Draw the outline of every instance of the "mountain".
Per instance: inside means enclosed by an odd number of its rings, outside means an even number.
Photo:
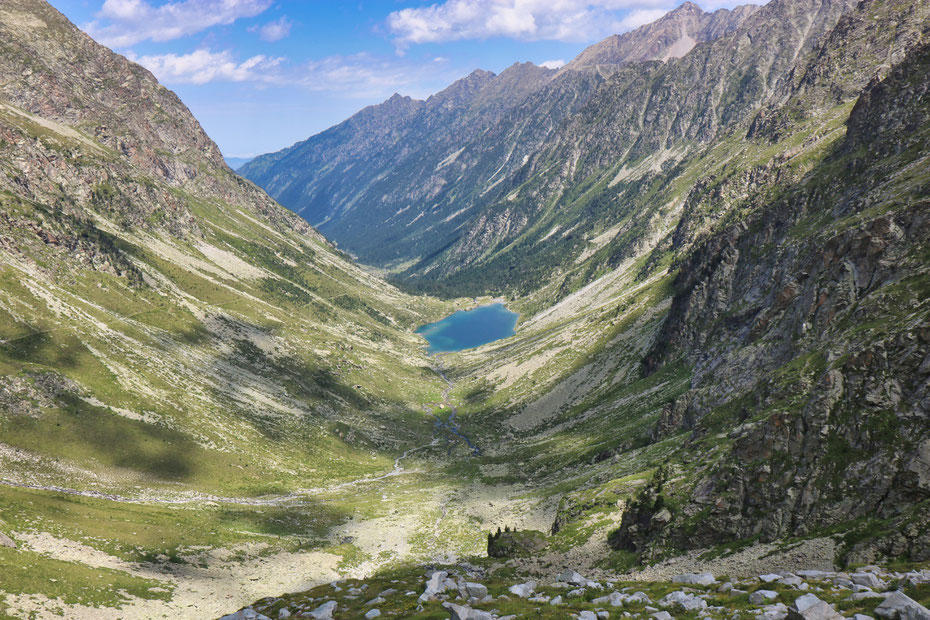
[[[360,114],[378,124],[377,132],[359,134],[353,119],[281,153],[258,158],[239,171],[265,188],[280,201],[320,226],[321,231],[363,262],[395,270],[398,280],[433,291],[528,293],[552,273],[567,270],[588,248],[587,241],[612,230],[612,205],[635,199],[637,184],[667,170],[780,95],[798,58],[818,45],[852,3],[845,0],[811,0],[705,14],[689,3],[656,23],[595,46],[543,83],[512,93],[507,110],[482,105],[482,91],[466,89],[478,79],[478,72],[434,97],[418,110],[392,119],[375,107]],[[718,36],[667,62],[626,62],[670,45],[666,32],[671,28],[693,28],[694,36]],[[456,108],[439,113],[436,104],[465,89],[476,94]],[[599,56],[604,48],[615,49],[609,56],[618,64],[586,70],[584,58]],[[348,152],[348,131],[361,151]],[[508,275],[516,269],[527,276],[516,281]],[[491,86],[502,80],[482,74]]]
[[[614,35],[586,49],[569,63],[562,68],[563,72],[589,67],[594,68],[600,65],[614,66],[632,62],[665,61],[674,58],[680,58],[688,53],[699,43],[709,42],[736,31],[759,7],[755,5],[743,5],[731,10],[719,9],[711,13],[704,12],[699,6],[691,2],[686,2],[656,21],[621,35]]]
[[[230,157],[224,156],[224,160],[231,169],[235,170],[239,168],[253,159],[252,157]]]
[[[209,580],[206,560],[191,559],[205,549],[232,549],[208,561],[215,571],[241,553],[273,549],[286,555],[296,548],[320,548],[321,537],[343,514],[323,499],[327,487],[391,471],[402,451],[431,443],[433,432],[422,421],[421,404],[440,391],[441,379],[433,373],[412,328],[449,310],[445,303],[408,297],[350,262],[304,221],[233,172],[183,103],[143,68],[95,43],[43,0],[1,0],[0,5],[0,457],[0,531],[17,549],[0,549],[0,615],[20,615],[28,597],[40,595],[76,614],[102,606],[149,618],[162,603],[168,611],[217,615],[229,601],[221,594],[197,591],[197,579]],[[171,567],[187,562],[201,577],[184,580],[171,574]],[[313,499],[286,505],[291,492],[314,487]],[[236,585],[237,597],[257,596],[242,585]]]
[[[252,162],[289,192],[308,170],[313,219],[327,230],[365,232],[340,245],[394,267],[406,284],[452,294],[501,290],[520,316],[515,335],[477,348],[427,357],[414,327],[491,298],[443,300],[403,292],[356,265],[301,218],[231,171],[185,106],[142,68],[96,44],[41,0],[0,0],[0,615],[15,617],[216,617],[249,603],[268,617],[391,615],[402,617],[580,616],[621,606],[629,614],[781,617],[895,616],[930,604],[930,356],[930,204],[927,199],[930,146],[930,1],[779,0],[712,18],[685,6],[669,19],[721,29],[679,58],[627,60],[557,71],[519,63],[498,75],[477,71],[423,102],[398,95],[293,148]],[[627,37],[632,55],[675,46],[636,33]]]

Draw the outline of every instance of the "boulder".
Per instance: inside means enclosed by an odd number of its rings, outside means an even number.
[[[558,578],[559,583],[560,582],[578,586],[585,586],[588,582],[588,580],[575,571],[570,569],[568,569],[561,574]]]
[[[761,605],[765,604],[769,601],[776,600],[779,596],[776,591],[768,590],[758,590],[749,595],[749,602],[754,605]]]
[[[16,548],[16,543],[11,538],[4,534],[5,533],[0,532],[0,547],[12,548]]]
[[[674,620],[673,616],[669,612],[665,611],[659,611],[654,613],[649,617],[655,620]]]
[[[512,586],[508,589],[509,592],[522,598],[526,598],[530,596],[534,591],[536,583],[532,581],[521,584],[517,584]]]
[[[693,585],[698,585],[709,586],[717,581],[712,573],[701,573],[699,574],[686,574],[674,576],[672,578],[672,582]]]
[[[853,574],[849,576],[852,583],[873,589],[883,589],[887,586],[884,581],[874,574],[870,572],[861,572]]]
[[[562,603],[562,595],[558,595],[556,596],[550,600],[550,605],[561,605]]]
[[[280,608],[278,614],[278,616],[279,620],[282,620],[291,617],[291,613],[289,609],[287,608]]]
[[[840,620],[844,617],[838,613],[832,606],[812,594],[807,594],[798,597],[788,610],[788,620]]]
[[[426,583],[425,589],[418,599],[421,602],[425,602],[433,598],[438,594],[445,591],[448,573],[444,571],[435,571],[430,574]]]
[[[582,611],[577,615],[578,620],[598,620],[597,614],[591,611]]]
[[[817,580],[821,580],[832,577],[835,574],[819,570],[801,570],[797,571],[797,575],[805,579]]]
[[[222,617],[220,620],[271,620],[270,618],[256,611],[249,606],[234,613]]]
[[[488,588],[482,584],[473,582],[465,582],[464,587],[468,597],[473,597],[478,599],[482,599],[488,595]]]
[[[376,609],[371,609],[363,616],[368,620],[370,620],[377,617],[381,616],[381,614],[380,610]]]
[[[309,613],[311,618],[315,620],[330,620],[333,618],[333,614],[337,606],[337,601],[328,601]]]
[[[491,620],[495,617],[490,613],[485,611],[477,610],[467,606],[447,602],[442,605],[450,612],[450,620]]]
[[[697,597],[693,594],[682,591],[677,591],[667,595],[659,602],[664,606],[670,606],[675,605],[680,607],[687,611],[698,611],[707,607],[706,600]]]
[[[783,577],[779,574],[769,573],[771,574],[760,575],[759,580],[765,583],[771,583],[779,580]]]
[[[900,591],[895,591],[886,598],[875,610],[874,615],[891,620],[930,620],[930,610],[912,599]]]

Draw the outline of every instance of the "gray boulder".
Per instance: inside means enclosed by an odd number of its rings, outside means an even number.
[[[754,605],[762,605],[770,601],[777,599],[779,595],[776,591],[768,590],[758,590],[749,595],[749,602]]]
[[[672,578],[672,582],[692,585],[700,585],[709,586],[717,581],[712,573],[701,573],[699,574],[688,574],[673,576]]]
[[[855,584],[867,587],[873,589],[884,589],[886,586],[885,582],[874,574],[869,572],[861,572],[850,575],[850,580]]]
[[[536,583],[533,580],[525,583],[513,585],[507,590],[511,593],[522,598],[528,598],[534,591]]]
[[[760,575],[759,580],[765,583],[771,583],[777,581],[783,577],[779,574],[769,573],[771,574]]]
[[[680,591],[669,594],[659,601],[664,606],[678,606],[688,611],[698,611],[707,607],[706,601],[690,593]]]
[[[844,617],[838,613],[832,606],[812,594],[807,594],[798,597],[788,610],[788,620],[840,620]]]
[[[316,620],[330,620],[333,618],[333,614],[337,606],[337,601],[329,601],[310,612],[310,617]]]
[[[480,583],[466,582],[464,585],[468,597],[472,597],[482,599],[488,595],[488,590],[486,586]]]
[[[930,610],[912,599],[900,591],[895,591],[886,598],[875,610],[875,615],[884,618],[891,620],[930,620]]]
[[[381,616],[381,614],[380,610],[376,609],[371,609],[366,613],[364,617],[368,620]]]
[[[558,581],[578,586],[587,586],[588,580],[575,571],[567,568],[558,578]]]
[[[442,605],[450,612],[450,620],[493,620],[494,616],[488,612],[474,609],[470,607],[447,602]]]
[[[654,613],[649,617],[655,620],[674,620],[673,616],[669,612],[665,611],[659,611]]]
[[[222,617],[220,620],[271,620],[271,619],[249,607],[247,607],[236,612]]]
[[[0,532],[0,547],[16,548],[16,543],[11,538],[4,534],[5,533]]]

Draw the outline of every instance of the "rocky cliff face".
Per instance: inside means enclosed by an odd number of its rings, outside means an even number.
[[[679,522],[658,537],[684,546],[757,536],[769,540],[789,535],[806,535],[859,518],[873,535],[886,527],[888,533],[859,546],[853,537],[846,551],[854,561],[870,561],[887,552],[920,560],[930,559],[924,508],[930,499],[928,447],[928,349],[926,240],[930,234],[930,206],[923,191],[928,150],[928,75],[930,49],[914,42],[925,38],[926,20],[900,21],[899,37],[883,51],[902,60],[882,79],[874,79],[865,87],[848,117],[846,136],[835,144],[832,154],[800,179],[763,177],[778,188],[776,200],[757,202],[752,213],[708,236],[680,265],[671,313],[646,368],[683,354],[694,367],[691,390],[675,402],[686,414],[665,421],[690,430],[693,442],[726,427],[733,446],[698,476],[683,498]],[[846,42],[859,41],[874,24],[872,17],[892,8],[888,2],[865,3],[841,24]],[[798,88],[799,98],[824,85],[806,78]],[[915,7],[899,5],[906,15],[914,15]]]

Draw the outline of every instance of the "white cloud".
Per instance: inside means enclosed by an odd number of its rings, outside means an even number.
[[[554,60],[548,60],[541,63],[540,62],[540,66],[551,69],[558,69],[565,65],[566,61],[563,59],[556,59]]]
[[[443,3],[419,8],[408,8],[393,12],[387,17],[387,25],[400,49],[412,44],[467,39],[483,39],[493,37],[504,37],[522,40],[590,41],[630,29],[620,11],[634,10],[627,18],[635,14],[644,15],[648,12],[662,14],[659,8],[669,7],[669,0],[447,0]]]
[[[175,54],[153,55],[138,57],[132,54],[128,55],[130,59],[149,69],[161,82],[199,84],[222,81],[231,82],[267,82],[273,79],[275,70],[279,67],[283,59],[266,57],[262,55],[254,56],[240,63],[235,60],[230,51],[212,52],[208,50],[198,50],[189,54],[179,55]]]
[[[230,50],[216,51],[201,49],[188,54],[167,54],[138,56],[132,53],[127,54],[129,59],[146,67],[162,82],[168,84],[205,84],[211,82],[249,82],[261,86],[295,87],[314,92],[327,92],[346,97],[369,99],[389,96],[396,91],[418,97],[425,97],[446,85],[457,76],[445,60],[427,63],[409,61],[393,56],[380,56],[364,53],[347,56],[332,56],[299,64],[288,63],[285,59],[257,55],[240,62]]]
[[[171,2],[155,7],[145,0],[105,0],[101,9],[96,15],[97,19],[85,25],[84,29],[96,40],[111,47],[127,47],[145,40],[166,41],[197,33],[212,26],[229,24],[239,19],[259,15],[271,6],[272,0],[186,0]]]
[[[657,20],[668,12],[664,9],[638,9],[630,12],[622,19],[620,23],[624,31],[635,29],[639,27],[653,22]]]
[[[364,53],[347,56],[333,56],[303,64],[295,71],[289,71],[287,76],[280,79],[297,84],[311,91],[337,92],[354,97],[367,98],[390,95],[395,92],[402,92],[419,97],[433,93],[438,86],[447,84],[450,77],[445,59],[430,63],[408,62],[396,57],[385,57]]]
[[[285,38],[289,35],[293,24],[285,15],[278,19],[260,26],[254,26],[249,28],[249,32],[258,32],[261,39],[268,42],[275,42]]]

